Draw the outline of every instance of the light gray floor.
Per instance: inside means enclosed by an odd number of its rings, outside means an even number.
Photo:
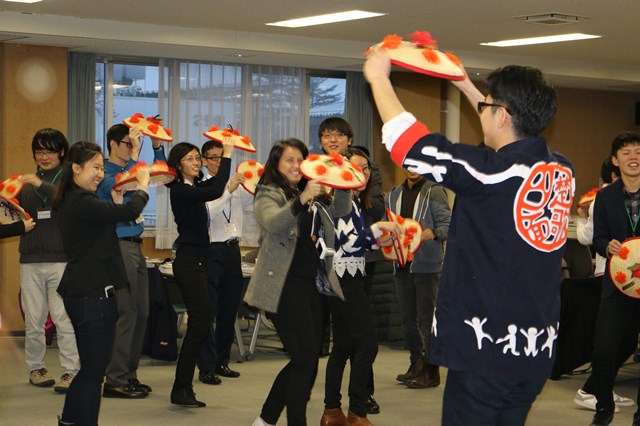
[[[215,425],[250,426],[256,416],[276,374],[287,361],[284,353],[269,349],[260,349],[252,362],[234,363],[230,366],[242,373],[239,379],[223,379],[223,384],[218,386],[204,385],[196,380],[194,387],[198,398],[208,404],[204,409],[186,409],[169,404],[169,396],[175,365],[142,358],[138,378],[153,387],[153,395],[143,400],[103,399],[99,424],[104,426],[119,425]],[[376,426],[425,425],[440,425],[441,401],[446,371],[443,371],[443,384],[437,388],[421,390],[409,389],[393,380],[397,374],[406,370],[409,355],[404,351],[381,345],[375,367],[376,397],[381,406],[381,414],[369,416]],[[55,394],[52,388],[37,388],[29,384],[23,358],[23,338],[0,338],[0,425],[56,425],[56,414],[61,412],[64,396]],[[549,381],[531,411],[527,424],[553,426],[589,425],[593,413],[578,407],[573,403],[574,394],[586,378],[586,374],[567,377],[559,381]],[[320,371],[308,409],[308,425],[318,425],[323,409],[323,394],[325,358],[320,362]],[[616,386],[617,393],[635,398],[639,365],[630,363],[621,369]],[[47,350],[46,361],[50,372],[57,378],[61,375],[56,347]],[[615,416],[614,425],[630,425],[635,408],[624,408]],[[278,425],[287,424],[284,414]],[[237,354],[234,346],[233,357]]]

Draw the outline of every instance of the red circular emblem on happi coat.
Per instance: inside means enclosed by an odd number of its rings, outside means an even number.
[[[566,240],[574,189],[573,175],[571,169],[556,163],[537,163],[532,167],[529,175],[522,184],[517,194],[514,205],[514,216],[517,232],[527,243],[536,249],[545,252],[550,252],[562,247]]]

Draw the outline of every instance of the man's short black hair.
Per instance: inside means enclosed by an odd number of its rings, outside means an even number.
[[[616,156],[618,151],[622,148],[628,145],[640,145],[640,133],[631,131],[626,131],[616,136],[612,143],[611,152],[612,157]]]
[[[60,162],[62,163],[69,150],[69,145],[67,139],[63,133],[58,130],[51,128],[43,128],[36,132],[32,140],[32,152],[35,159],[35,150],[48,150],[59,154]]]
[[[207,155],[207,153],[210,149],[217,148],[223,148],[223,144],[221,142],[214,140],[208,140],[202,145],[202,149],[201,151],[203,156]]]
[[[487,79],[488,90],[493,99],[493,103],[504,105],[508,109],[512,119],[514,133],[520,138],[538,136],[547,126],[557,111],[556,96],[554,88],[548,84],[540,70],[536,68],[527,66],[510,65],[498,69],[490,73]]]
[[[119,144],[124,137],[128,136],[129,132],[129,128],[124,124],[120,123],[114,125],[109,128],[106,134],[107,147],[109,155],[111,152],[111,148],[110,141],[112,140]]]
[[[345,134],[349,139],[353,138],[353,130],[351,126],[347,121],[340,117],[331,117],[324,120],[320,125],[318,131],[318,138],[321,139],[322,135],[325,131],[335,131]]]

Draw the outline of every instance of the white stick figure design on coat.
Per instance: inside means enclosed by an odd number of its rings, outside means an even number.
[[[472,321],[466,320],[464,322],[473,328],[476,335],[478,351],[482,349],[482,339],[486,338],[493,343],[493,338],[488,334],[484,332],[482,328],[487,321],[487,318],[485,318],[481,321],[478,317],[474,317],[470,320]]]
[[[541,352],[542,352],[546,349],[550,350],[549,351],[549,358],[553,357],[552,356],[552,353],[554,341],[558,338],[558,333],[557,335],[556,330],[553,326],[550,326],[546,327],[548,335],[547,339],[541,348]],[[558,328],[559,326],[559,322],[557,326]]]
[[[507,343],[503,348],[503,353],[506,354],[508,350],[512,352],[510,353],[515,356],[519,356],[520,352],[516,348],[518,327],[514,324],[510,324],[508,327],[508,334],[505,336],[496,340],[496,344],[507,342]]]
[[[437,323],[436,310],[434,307],[434,311],[432,321],[431,332],[436,338],[437,336]]]
[[[545,332],[543,328],[539,333],[536,327],[529,327],[525,332],[525,329],[520,329],[521,334],[523,334],[527,339],[527,345],[524,350],[526,356],[533,356],[533,357],[537,356],[538,352],[536,345],[537,338]]]

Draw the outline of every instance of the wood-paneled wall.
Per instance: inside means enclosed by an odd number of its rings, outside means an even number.
[[[53,127],[67,134],[67,119],[68,91],[67,72],[68,68],[67,49],[63,48],[0,43],[0,178],[4,179],[13,174],[32,173],[36,170],[31,149],[32,136],[41,128]],[[0,312],[2,316],[2,333],[24,329],[24,324],[18,308],[19,274],[18,238],[0,240]]]

